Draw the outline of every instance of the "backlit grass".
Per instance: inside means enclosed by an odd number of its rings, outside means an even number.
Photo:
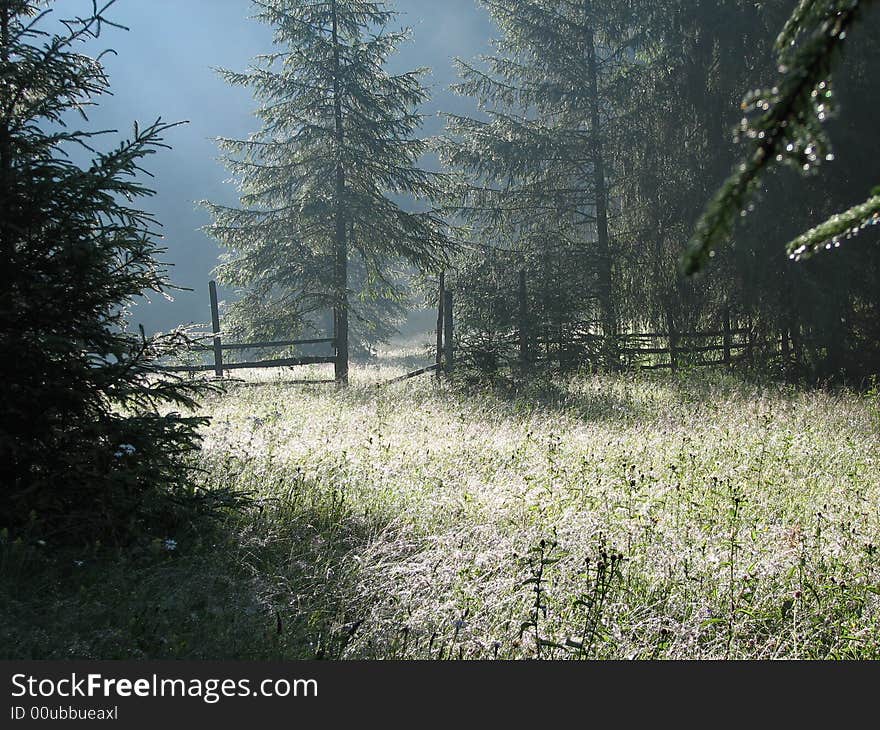
[[[9,658],[41,657],[336,658],[877,658],[880,654],[880,443],[877,396],[756,384],[710,371],[676,377],[633,375],[540,378],[528,384],[446,383],[429,376],[380,388],[375,384],[404,371],[372,366],[354,369],[352,386],[286,384],[261,373],[262,384],[234,384],[204,405],[212,420],[199,465],[206,486],[232,486],[255,500],[246,511],[172,535],[173,549],[160,540],[120,554],[92,546],[76,554],[26,544],[3,547],[2,654]]]

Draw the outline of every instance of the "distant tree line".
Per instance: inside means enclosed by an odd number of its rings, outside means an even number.
[[[877,80],[880,63],[880,37],[868,21],[852,30],[859,35],[857,52],[844,58],[833,79],[828,62],[817,64],[805,95],[815,103],[797,108],[783,145],[772,154],[810,172],[825,162],[824,174],[803,179],[769,169],[744,200],[726,201],[728,222],[721,236],[733,234],[731,246],[691,247],[682,268],[682,257],[709,196],[733,172],[740,173],[736,135],[758,144],[771,132],[743,118],[780,91],[771,85],[798,75],[808,56],[784,50],[777,59],[779,30],[786,46],[811,39],[806,19],[830,35],[823,16],[802,17],[797,34],[790,16],[797,3],[759,3],[734,0],[601,1],[482,0],[500,30],[499,54],[474,65],[462,63],[461,93],[476,97],[484,114],[478,119],[451,118],[443,158],[464,180],[451,208],[469,224],[470,244],[457,260],[456,297],[468,320],[459,324],[480,353],[503,349],[516,307],[516,269],[525,268],[530,282],[530,309],[548,339],[560,328],[584,328],[604,334],[607,344],[588,361],[608,368],[616,365],[614,339],[621,331],[716,330],[725,315],[752,329],[757,340],[785,341],[788,357],[779,364],[790,374],[822,378],[843,373],[860,377],[880,370],[880,253],[875,232],[845,243],[837,256],[797,263],[783,247],[808,225],[858,201],[877,183],[877,168],[859,161],[879,159]],[[583,353],[566,353],[562,343],[557,352],[559,364],[583,363]],[[822,128],[827,121],[836,142],[832,153]],[[767,87],[742,101],[748,89]],[[838,108],[846,110],[842,120],[833,119]],[[491,309],[477,304],[495,299]]]
[[[462,353],[492,369],[509,353],[517,322],[518,271],[527,271],[529,331],[547,343],[558,366],[618,367],[621,332],[716,330],[724,317],[750,330],[755,341],[783,341],[785,355],[770,358],[792,376],[866,375],[880,370],[880,250],[866,234],[832,259],[795,263],[782,247],[808,226],[852,205],[876,184],[876,171],[858,162],[878,154],[876,87],[880,39],[868,21],[860,26],[858,52],[845,58],[834,77],[824,57],[836,44],[816,45],[816,28],[840,46],[860,3],[847,3],[846,29],[831,37],[839,3],[775,3],[740,0],[480,0],[499,28],[494,56],[459,61],[458,93],[474,99],[481,112],[473,117],[447,115],[447,134],[434,145],[446,170],[441,176],[419,167],[429,144],[416,138],[427,94],[417,73],[388,76],[383,63],[407,34],[389,30],[396,17],[385,2],[257,0],[258,18],[276,28],[277,51],[246,73],[223,72],[230,82],[251,87],[262,104],[263,129],[249,141],[222,141],[243,192],[239,209],[210,206],[216,222],[207,229],[230,251],[219,272],[242,296],[229,313],[232,325],[262,337],[328,325],[327,311],[336,311],[333,328],[347,353],[348,312],[355,345],[362,350],[393,332],[413,267],[432,283],[440,269],[449,267]],[[823,174],[801,179],[760,164],[760,180],[739,161],[737,142],[761,143],[771,130],[754,119],[773,96],[783,96],[813,58],[807,92],[774,156],[810,173],[824,163]],[[707,201],[732,173],[750,178],[747,193],[703,213]],[[849,232],[825,229],[812,234],[837,246]],[[707,235],[704,224],[714,212],[722,216]],[[836,139],[833,155],[823,129],[826,123]],[[568,337],[571,333],[591,333],[592,339]]]

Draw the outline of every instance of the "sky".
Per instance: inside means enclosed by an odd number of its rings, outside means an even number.
[[[166,122],[189,121],[167,133],[165,141],[173,147],[149,158],[146,167],[155,177],[147,182],[157,194],[143,204],[163,226],[164,261],[174,265],[169,276],[174,284],[194,290],[172,292],[173,302],[154,296],[132,310],[132,325],[142,324],[148,332],[170,329],[179,324],[209,322],[208,283],[222,249],[199,229],[211,221],[206,212],[195,205],[200,200],[231,204],[238,202],[236,189],[219,159],[216,137],[245,138],[258,128],[254,102],[247,90],[228,86],[213,69],[244,70],[255,56],[272,50],[271,29],[250,17],[253,13],[250,0],[118,0],[106,17],[129,28],[128,32],[106,27],[90,52],[111,48],[118,54],[104,57],[112,90],[89,115],[91,129],[115,129],[128,136],[136,119],[142,126],[160,117]],[[423,132],[428,136],[443,131],[437,111],[468,112],[471,103],[452,94],[447,87],[456,80],[452,58],[471,59],[490,50],[491,21],[475,0],[398,0],[389,4],[401,13],[397,25],[411,27],[413,37],[388,64],[392,72],[427,66],[433,70],[426,80],[433,98],[421,111],[430,115]],[[65,17],[69,8],[80,12],[92,4],[86,0],[57,0],[54,14]],[[233,293],[221,290],[221,300]]]

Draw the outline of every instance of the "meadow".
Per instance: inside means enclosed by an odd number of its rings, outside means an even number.
[[[232,383],[203,405],[212,419],[197,464],[201,485],[232,488],[247,498],[246,506],[123,551],[95,544],[76,551],[4,540],[0,550],[0,653],[13,658],[459,659],[569,659],[880,658],[880,399],[875,391],[804,389],[707,370],[694,373],[538,376],[528,381],[438,380],[430,375],[380,387],[380,383],[404,371],[404,363],[355,367],[351,387],[292,384],[275,375]]]

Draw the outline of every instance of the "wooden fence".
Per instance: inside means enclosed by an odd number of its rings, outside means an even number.
[[[752,359],[758,349],[781,348],[784,357],[787,343],[784,337],[780,342],[759,341],[750,327],[733,326],[730,311],[725,312],[717,330],[701,332],[676,331],[670,317],[666,332],[644,332],[622,331],[609,338],[599,332],[595,323],[579,323],[565,327],[532,321],[529,314],[526,271],[519,273],[518,289],[517,324],[515,331],[498,337],[496,341],[508,350],[513,360],[524,370],[541,360],[552,360],[554,353],[560,364],[580,366],[593,362],[606,364],[610,355],[616,368],[649,370],[668,369],[675,371],[681,367],[722,366],[729,367],[738,362]],[[223,377],[224,371],[257,368],[293,367],[316,364],[336,364],[339,356],[334,337],[243,343],[226,343],[222,342],[216,284],[213,280],[209,284],[213,337],[211,345],[197,344],[192,349],[214,353],[211,364],[169,366],[161,368],[169,372],[214,372],[216,377]],[[438,376],[451,374],[454,370],[456,354],[452,291],[446,288],[445,274],[441,273],[439,279],[435,363],[387,382],[395,382],[431,372]],[[332,355],[313,355],[238,362],[225,362],[223,353],[330,343],[335,351]]]
[[[227,370],[300,366],[315,364],[335,364],[338,356],[335,345],[335,338],[326,338],[255,342],[249,343],[222,343],[216,282],[210,281],[209,287],[212,323],[212,345],[195,344],[192,349],[196,351],[208,351],[213,353],[213,363],[200,365],[179,365],[162,367],[163,371],[183,373],[208,372],[213,370],[216,377],[221,378]],[[240,362],[224,362],[223,352],[227,352],[300,346],[314,344],[332,344],[334,351],[334,355],[292,357]],[[315,381],[319,382],[334,382],[332,381]]]
[[[674,371],[685,365],[689,367],[717,366],[730,367],[736,363],[753,359],[758,351],[770,348],[785,355],[787,342],[783,336],[777,341],[759,340],[754,330],[739,323],[733,324],[729,309],[724,312],[716,330],[696,332],[676,330],[672,317],[667,317],[667,331],[651,332],[619,331],[610,338],[601,332],[598,323],[577,323],[566,327],[533,321],[529,315],[526,271],[520,270],[519,275],[516,331],[498,339],[512,349],[511,356],[523,370],[540,360],[556,360],[571,365],[585,365],[592,361],[602,361],[607,364],[609,357],[616,368],[649,370],[666,369]]]
[[[209,281],[209,288],[212,328],[212,345],[193,344],[192,351],[213,352],[213,364],[160,366],[162,371],[180,373],[214,372],[216,377],[222,378],[225,371],[260,368],[292,367],[316,364],[336,364],[339,356],[335,337],[242,343],[226,343],[222,341],[216,281]],[[445,289],[445,276],[440,274],[436,356],[434,364],[406,374],[389,382],[394,382],[434,371],[439,375],[452,373],[454,361],[453,334],[453,307],[452,292]],[[316,355],[269,359],[253,361],[229,362],[224,360],[224,352],[244,351],[327,344],[333,345],[334,355]],[[331,379],[313,382],[336,382]]]

